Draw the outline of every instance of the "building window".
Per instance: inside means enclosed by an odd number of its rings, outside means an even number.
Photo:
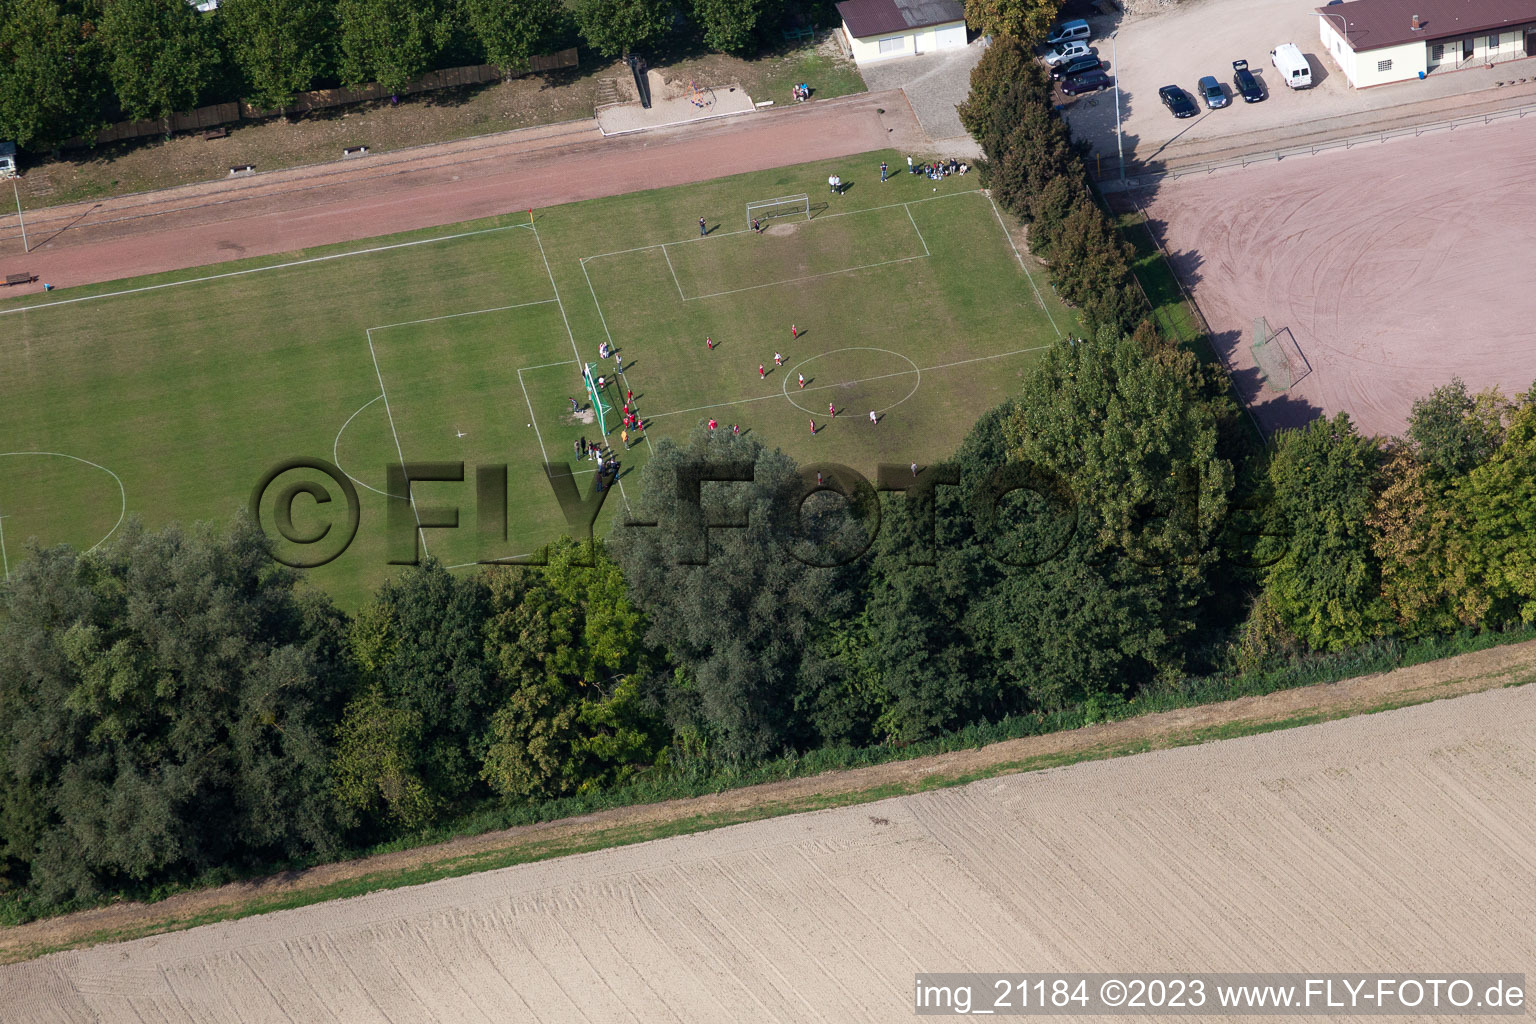
[[[1431,45],[1431,61],[1437,63],[1442,61],[1444,57],[1444,44],[1437,43]]]
[[[1488,51],[1491,53],[1498,51],[1500,37],[1497,35],[1488,36]]]
[[[1377,68],[1378,72],[1386,72],[1391,70],[1393,61],[1390,59],[1385,60],[1381,60],[1377,62]]]
[[[895,37],[879,40],[879,53],[888,53],[901,51],[905,49],[905,37]]]

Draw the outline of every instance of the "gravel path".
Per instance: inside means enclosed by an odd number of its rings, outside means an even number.
[[[0,271],[36,273],[39,283],[7,290],[6,298],[40,290],[43,282],[63,287],[186,268],[460,222],[505,213],[893,147],[922,149],[923,134],[900,93],[862,93],[800,106],[605,139],[593,119],[340,162],[49,209],[26,222],[32,252],[25,255],[15,216],[0,218]]]

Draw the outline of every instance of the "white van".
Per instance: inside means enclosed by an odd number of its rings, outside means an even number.
[[[1270,52],[1273,65],[1279,72],[1286,85],[1293,89],[1309,88],[1313,85],[1310,63],[1295,43],[1285,43]]]
[[[1049,45],[1055,45],[1067,42],[1082,41],[1088,40],[1091,35],[1091,28],[1086,20],[1079,19],[1053,25],[1045,41]]]

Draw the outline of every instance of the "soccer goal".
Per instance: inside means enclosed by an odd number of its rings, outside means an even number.
[[[775,218],[803,216],[809,221],[810,215],[809,195],[801,194],[746,204],[747,228],[751,229],[754,221],[765,222]]]
[[[1293,386],[1295,377],[1293,368],[1277,332],[1272,331],[1265,317],[1259,317],[1254,319],[1253,338],[1251,350],[1267,386],[1275,391],[1284,392]]]

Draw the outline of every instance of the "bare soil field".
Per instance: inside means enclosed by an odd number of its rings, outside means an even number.
[[[1536,773],[1536,693],[1507,686],[1449,700],[1297,729],[981,781],[970,785],[531,864],[1,967],[9,1021],[736,1021],[885,1021],[909,1015],[912,974],[930,970],[1520,970],[1536,952],[1527,912],[1536,901]],[[1290,710],[1436,697],[1527,678],[1531,644],[1347,682],[1170,714],[1215,724],[1276,701]],[[1149,718],[867,771],[923,771],[939,760],[973,761],[1034,744],[1105,742],[1114,729],[1147,728]]]
[[[1459,374],[1473,390],[1497,385],[1510,395],[1528,390],[1536,378],[1536,353],[1529,341],[1529,324],[1536,319],[1536,292],[1528,286],[1528,268],[1536,258],[1536,169],[1529,160],[1536,124],[1513,120],[1161,182],[1140,201],[1210,326],[1215,344],[1233,367],[1238,388],[1267,430],[1300,425],[1317,415],[1348,411],[1365,433],[1396,434],[1404,430],[1413,401]],[[1294,367],[1295,385],[1283,394],[1263,387],[1250,349],[1254,318],[1262,315],[1276,331],[1288,331],[1305,362]]]

